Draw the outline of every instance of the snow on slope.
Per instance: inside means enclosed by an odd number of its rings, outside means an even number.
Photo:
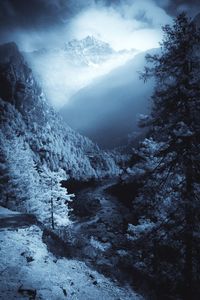
[[[9,215],[14,215],[19,214],[19,212],[13,211],[4,207],[0,206],[0,217],[1,217]]]
[[[85,39],[78,41],[80,40],[75,39],[65,44],[65,48],[64,49],[66,56],[67,61],[72,61],[76,65],[80,66],[81,65],[86,65],[90,66],[97,65],[107,60],[114,54],[114,50],[112,49],[108,43],[105,43],[99,40],[98,40],[91,36],[87,36]]]
[[[81,40],[79,40],[75,39],[65,44],[65,48],[64,49],[66,57],[67,60],[75,65],[79,66],[84,65],[90,66],[97,67],[109,60],[115,59],[115,60],[119,59],[124,60],[132,56],[138,51],[134,49],[130,50],[115,51],[108,43],[107,43],[95,38],[92,36],[87,36],[87,37]]]
[[[58,259],[48,252],[46,245],[42,241],[42,230],[35,226],[23,229],[19,229],[15,231],[4,230],[0,231],[0,245],[1,249],[0,270],[1,274],[0,281],[0,299],[7,299],[11,300],[18,299],[62,300],[66,299],[73,300],[115,300],[119,299],[124,300],[142,300],[141,297],[133,292],[128,288],[121,288],[103,276],[87,267],[85,264],[76,260],[70,260],[62,258]],[[26,296],[25,290],[29,290],[36,294],[36,298],[30,298]]]

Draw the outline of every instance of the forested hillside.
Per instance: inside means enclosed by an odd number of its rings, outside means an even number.
[[[46,205],[49,200],[44,197],[46,189],[51,189],[51,183],[46,183],[43,174],[49,173],[49,177],[54,176],[53,182],[59,186],[59,181],[71,178],[83,180],[95,179],[118,174],[119,170],[111,154],[101,151],[98,146],[93,143],[88,139],[73,131],[55,112],[48,102],[40,87],[36,81],[30,69],[14,43],[11,43],[0,46],[0,86],[1,130],[0,134],[1,140],[1,172],[1,186],[3,193],[1,200],[1,204],[15,208],[15,205],[26,211],[33,212],[37,208],[38,215],[43,211],[42,207]],[[28,204],[26,201],[30,202],[35,201],[35,203]],[[39,201],[40,205],[36,202]]]

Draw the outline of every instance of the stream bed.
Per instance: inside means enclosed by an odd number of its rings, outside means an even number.
[[[67,240],[68,245],[72,257],[82,260],[91,267],[96,269],[106,275],[121,282],[127,282],[127,279],[130,280],[130,271],[127,264],[125,262],[127,255],[127,248],[128,246],[126,236],[128,221],[131,217],[130,208],[123,205],[123,201],[118,201],[120,200],[108,193],[108,189],[117,183],[117,179],[109,179],[98,183],[94,183],[89,186],[79,188],[74,192],[76,196],[72,204],[73,211],[71,215],[73,222],[72,224],[65,233],[65,240]]]

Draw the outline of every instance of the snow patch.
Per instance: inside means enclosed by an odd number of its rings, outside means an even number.
[[[3,216],[7,215],[6,216],[13,214],[19,214],[19,212],[16,212],[8,209],[4,207],[0,206],[0,217]]]
[[[0,232],[0,245],[1,249],[0,270],[2,276],[0,278],[0,298],[9,300],[26,298],[23,293],[26,289],[36,293],[36,299],[45,300],[49,299],[54,300],[62,300],[66,299],[75,300],[96,300],[101,299],[114,300],[118,299],[131,300],[143,299],[128,288],[121,288],[114,283],[107,279],[102,275],[90,269],[83,263],[76,260],[69,260],[65,258],[59,259],[55,257],[47,251],[47,247],[42,241],[42,230],[36,226],[24,229],[19,229],[15,231],[4,230]]]
[[[111,249],[111,243],[107,242],[103,243],[97,240],[92,236],[90,240],[91,245],[95,248],[99,250],[105,252],[103,251],[107,251],[110,247]]]

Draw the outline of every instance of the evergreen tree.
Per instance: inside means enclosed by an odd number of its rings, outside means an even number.
[[[38,189],[37,188],[39,180],[39,177],[35,169],[35,164],[32,157],[31,151],[27,143],[22,139],[24,138],[16,137],[10,140],[2,139],[1,150],[2,148],[2,155],[4,156],[4,160],[2,166],[4,169],[4,176],[6,176],[7,180],[4,184],[4,193],[6,197],[5,205],[13,209],[18,209],[21,211],[34,213],[33,203],[34,203]]]
[[[172,26],[167,25],[163,28],[164,38],[161,47],[161,54],[147,55],[147,61],[151,63],[151,67],[146,67],[142,77],[146,81],[150,76],[155,76],[156,86],[152,97],[153,103],[152,112],[147,124],[151,124],[150,135],[155,142],[160,145],[155,151],[153,160],[155,164],[147,168],[150,160],[146,159],[146,183],[137,200],[146,204],[144,215],[150,219],[147,225],[141,228],[151,228],[139,231],[151,238],[151,261],[153,272],[160,276],[167,273],[167,269],[160,265],[161,253],[161,246],[178,249],[177,263],[179,272],[173,275],[173,264],[171,268],[171,281],[174,279],[182,281],[183,299],[196,299],[194,291],[199,279],[198,271],[199,258],[198,254],[199,240],[199,224],[200,206],[199,202],[200,180],[200,58],[199,54],[200,46],[200,31],[194,23],[183,13],[176,18]],[[135,226],[131,233],[137,232]]]
[[[73,194],[68,194],[66,188],[61,186],[61,181],[66,179],[66,175],[64,171],[60,169],[58,172],[53,172],[48,169],[46,165],[41,167],[37,168],[39,172],[40,176],[40,186],[39,191],[40,189],[39,201],[40,203],[40,197],[43,204],[43,211],[40,211],[40,217],[42,216],[44,222],[51,225],[52,229],[55,229],[57,227],[66,226],[70,224],[69,215],[69,211],[68,202],[71,201],[74,196]]]
[[[12,209],[35,214],[39,220],[45,223],[45,225],[50,226],[54,228],[68,225],[70,223],[68,213],[69,212],[68,205],[68,201],[71,201],[73,196],[68,194],[66,189],[61,186],[60,182],[66,178],[66,174],[61,168],[56,172],[51,171],[47,166],[37,162],[37,166],[34,160],[33,153],[29,146],[24,139],[24,137],[13,137],[10,139],[5,139],[3,135],[0,133],[1,146],[0,149],[0,177],[1,199],[1,204]],[[38,168],[38,164],[40,164],[40,168]]]
[[[9,197],[7,189],[5,189],[5,186],[7,186],[9,179],[9,172],[7,164],[7,160],[5,155],[2,143],[1,144],[2,139],[2,135],[0,133],[0,195],[1,193],[0,205],[5,206],[9,205],[8,204],[8,201]]]

